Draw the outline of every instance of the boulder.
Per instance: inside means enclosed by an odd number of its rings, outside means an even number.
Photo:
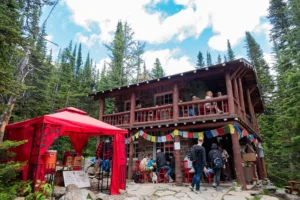
[[[106,194],[102,193],[99,193],[96,195],[96,199],[99,200],[97,199],[101,200],[104,200],[109,199],[110,196]]]
[[[275,196],[276,196],[282,199],[289,199],[285,191],[286,190],[281,189],[280,190],[276,190],[275,194],[274,192]]]
[[[75,190],[79,190],[80,189],[77,185],[73,184],[71,184],[66,187],[66,192],[69,192]]]
[[[53,195],[55,198],[59,198],[67,193],[66,188],[64,187],[55,186],[54,189]]]
[[[83,200],[90,199],[95,200],[97,199],[95,194],[92,192],[86,189],[80,189],[78,190],[73,190],[69,192],[65,195],[60,198],[59,200]]]
[[[276,187],[273,185],[267,185],[267,187],[266,185],[264,189],[274,193],[276,192]]]
[[[96,178],[92,178],[94,179],[90,179],[90,183],[92,188],[95,189],[97,189],[100,184],[101,186],[101,181],[100,181]]]

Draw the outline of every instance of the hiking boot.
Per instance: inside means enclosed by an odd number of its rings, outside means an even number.
[[[213,188],[216,188],[216,183],[213,183]]]
[[[169,181],[170,184],[171,182],[172,184],[173,180],[170,176]]]
[[[217,191],[221,191],[223,189],[219,186],[217,186],[216,189]]]
[[[201,193],[200,190],[196,190],[195,192],[196,194],[200,194]]]
[[[194,191],[194,187],[190,186],[190,190],[193,192]]]

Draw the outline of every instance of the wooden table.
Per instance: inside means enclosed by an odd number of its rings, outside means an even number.
[[[300,181],[287,181],[292,185],[288,186],[285,186],[285,189],[288,189],[290,192],[291,195],[294,190],[298,190],[299,194],[300,192]],[[295,186],[298,185],[298,187]]]

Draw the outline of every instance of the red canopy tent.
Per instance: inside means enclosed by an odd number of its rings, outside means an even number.
[[[90,136],[106,136],[104,135],[114,136],[113,145],[114,150],[113,155],[113,161],[111,183],[110,191],[112,195],[119,194],[119,189],[125,189],[126,162],[125,141],[125,134],[129,131],[118,128],[100,121],[91,117],[87,116],[86,112],[80,110],[72,107],[69,107],[64,109],[60,110],[53,114],[45,115],[32,119],[11,124],[6,127],[7,135],[7,140],[19,141],[22,140],[28,140],[28,142],[14,149],[17,154],[15,160],[23,162],[28,161],[27,168],[25,167],[23,171],[23,179],[27,180],[27,173],[29,176],[28,165],[34,164],[38,166],[43,164],[41,157],[48,149],[54,141],[54,140],[60,136],[69,136],[73,147],[77,153],[81,154]],[[36,169],[32,179],[33,181],[44,179],[44,174],[42,169]]]

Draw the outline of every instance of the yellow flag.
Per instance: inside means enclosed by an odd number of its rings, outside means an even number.
[[[174,131],[174,135],[178,136],[179,134],[178,130],[176,128]]]
[[[204,136],[204,133],[202,132],[198,132],[198,138],[202,138],[203,140]]]
[[[152,136],[151,140],[152,142],[156,142],[156,136]]]
[[[139,137],[139,133],[136,133],[135,136],[137,140]]]
[[[229,124],[228,126],[231,134],[234,134],[234,128],[232,124]]]

